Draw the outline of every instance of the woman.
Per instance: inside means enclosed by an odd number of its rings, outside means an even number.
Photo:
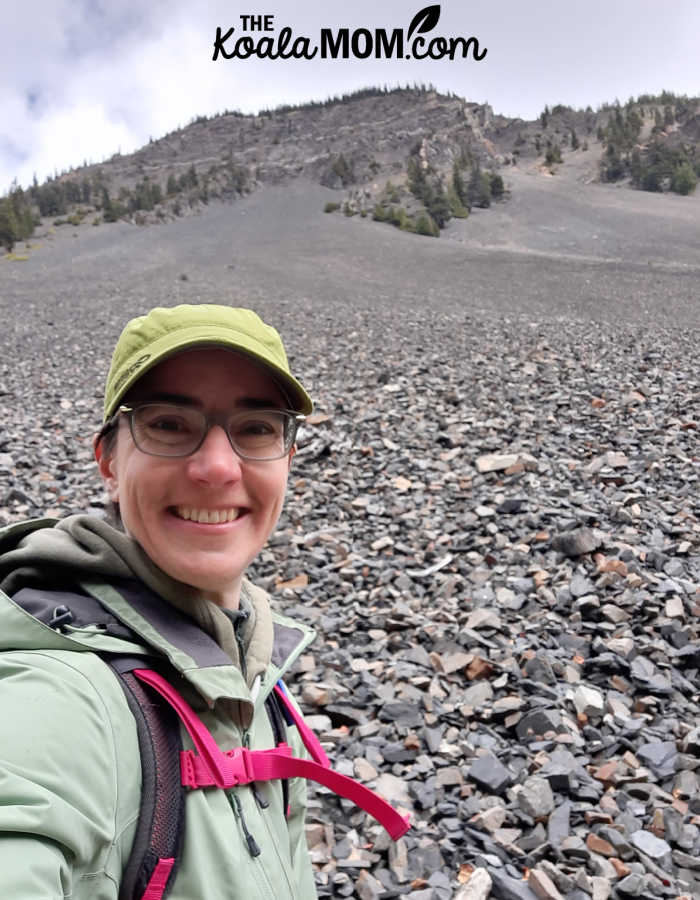
[[[279,335],[249,310],[202,305],[157,309],[128,323],[117,343],[106,385],[103,428],[95,439],[96,462],[123,528],[89,516],[21,523],[0,532],[0,669],[3,714],[0,718],[0,894],[14,900],[103,899],[125,897],[123,883],[140,821],[143,758],[133,705],[106,660],[146,659],[146,668],[162,668],[221,748],[271,749],[280,741],[265,702],[277,681],[313,637],[308,628],[270,613],[267,596],[244,579],[245,570],[273,532],[281,510],[299,422],[313,408],[309,396],[291,373]],[[167,880],[171,900],[216,900],[235,897],[307,900],[317,895],[304,837],[305,781],[293,777],[285,787],[275,778],[222,789],[188,791],[180,860],[161,859],[142,896],[161,897]],[[296,728],[288,728],[286,738],[296,756],[304,755]]]

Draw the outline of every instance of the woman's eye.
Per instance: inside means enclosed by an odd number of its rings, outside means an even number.
[[[170,417],[155,419],[148,423],[148,427],[153,430],[172,432],[187,430],[188,426],[184,420]]]
[[[274,429],[269,422],[261,421],[251,421],[242,423],[238,430],[241,434],[250,435],[261,435],[274,433]]]

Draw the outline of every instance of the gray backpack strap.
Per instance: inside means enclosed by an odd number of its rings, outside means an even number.
[[[174,883],[182,852],[185,824],[185,790],[181,782],[180,762],[181,742],[178,716],[155,692],[136,678],[131,671],[135,666],[143,665],[143,661],[116,656],[105,659],[115,673],[124,691],[127,702],[136,722],[142,770],[142,784],[139,817],[132,847],[122,878],[118,900],[141,900],[147,894],[149,900],[164,900]]]

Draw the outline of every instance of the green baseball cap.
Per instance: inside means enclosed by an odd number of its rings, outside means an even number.
[[[248,309],[209,304],[193,305],[182,304],[172,308],[156,307],[145,315],[130,320],[120,335],[114,351],[105,387],[104,406],[104,422],[113,416],[125,394],[150,369],[167,358],[181,351],[198,346],[224,347],[246,355],[268,368],[288,396],[292,410],[309,415],[313,407],[311,399],[302,386],[291,374],[285,350],[278,332],[272,327],[264,323],[256,313]]]

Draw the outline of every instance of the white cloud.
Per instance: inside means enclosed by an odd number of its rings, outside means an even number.
[[[0,193],[16,175],[23,183],[89,160],[100,161],[120,149],[124,154],[200,115],[233,108],[247,112],[284,103],[318,99],[369,85],[430,82],[472,100],[490,102],[496,112],[534,118],[547,102],[586,106],[664,88],[696,94],[700,83],[700,56],[695,45],[700,28],[700,7],[692,0],[682,0],[666,5],[636,0],[596,0],[523,4],[518,0],[476,0],[469,4],[443,3],[438,29],[444,34],[475,36],[489,49],[485,61],[330,61],[210,60],[216,26],[240,28],[241,10],[274,12],[277,29],[289,24],[296,34],[318,35],[320,27],[405,27],[424,2],[359,0],[354,4],[301,0],[294,4],[236,7],[226,0],[171,0],[37,0],[6,5],[3,26],[13,39],[5,42],[0,60]]]

